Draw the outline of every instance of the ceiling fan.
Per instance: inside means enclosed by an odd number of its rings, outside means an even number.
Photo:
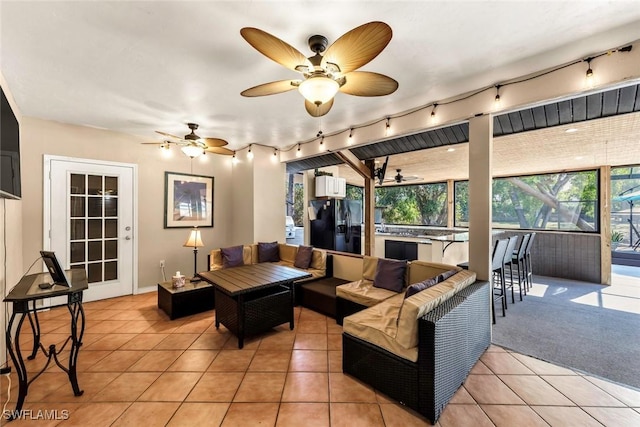
[[[247,97],[264,96],[286,92],[297,88],[305,99],[305,108],[312,117],[319,117],[328,113],[332,107],[335,94],[339,91],[345,94],[368,97],[389,95],[399,87],[397,81],[382,74],[364,71],[355,71],[375,58],[390,42],[392,35],[392,30],[386,23],[375,21],[361,25],[344,34],[329,47],[327,38],[321,35],[311,36],[308,41],[309,47],[316,54],[307,58],[295,48],[276,37],[257,28],[247,27],[241,29],[241,35],[248,43],[261,53],[284,67],[302,74],[302,79],[282,80],[263,84],[244,90],[241,95]]]
[[[233,155],[233,151],[223,147],[229,143],[225,140],[217,138],[202,138],[195,133],[199,126],[197,123],[186,123],[191,132],[183,137],[179,137],[165,132],[155,131],[159,134],[173,139],[160,142],[148,142],[143,144],[159,145],[162,148],[169,149],[172,143],[181,147],[181,151],[186,155],[192,158],[197,157],[207,152],[224,155]]]
[[[403,176],[401,173],[401,169],[396,169],[397,173],[397,175],[392,178],[390,178],[384,179],[384,182],[392,182],[394,181],[399,184],[403,182],[409,181],[420,180],[421,178],[417,176],[412,175],[410,176]]]

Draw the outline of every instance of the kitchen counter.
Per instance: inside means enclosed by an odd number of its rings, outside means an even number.
[[[413,232],[402,232],[388,231],[375,233],[375,255],[378,257],[385,257],[385,241],[388,240],[414,242],[418,244],[418,260],[430,262],[437,262],[455,265],[459,263],[468,261],[468,232],[457,232],[450,230],[416,230]]]

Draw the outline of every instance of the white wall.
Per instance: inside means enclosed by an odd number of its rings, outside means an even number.
[[[138,286],[141,292],[153,289],[162,278],[159,261],[165,259],[167,276],[177,270],[191,273],[193,269],[193,251],[182,246],[187,238],[189,229],[182,228],[164,229],[164,171],[207,175],[214,177],[214,228],[201,228],[204,246],[198,253],[198,268],[206,269],[206,256],[210,249],[231,243],[229,225],[232,221],[230,201],[231,162],[229,156],[209,155],[191,160],[174,147],[171,151],[172,157],[165,157],[160,149],[153,146],[139,144],[146,139],[113,132],[25,117],[22,124],[22,139],[23,221],[24,225],[22,254],[25,268],[38,256],[38,252],[43,246],[43,154],[131,163],[138,164]]]

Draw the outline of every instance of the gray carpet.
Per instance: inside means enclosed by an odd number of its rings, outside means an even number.
[[[497,308],[497,322],[493,328],[493,343],[515,351],[563,366],[572,368],[620,383],[640,388],[640,315],[601,307],[602,291],[609,292],[604,286],[547,277],[535,277],[535,283],[548,286],[542,296],[527,295],[521,303],[516,292],[516,304],[508,300],[508,308],[506,317],[501,317],[499,302]],[[626,301],[631,304],[640,304],[640,298],[619,297],[620,301]],[[576,303],[572,301],[580,297],[596,305]]]

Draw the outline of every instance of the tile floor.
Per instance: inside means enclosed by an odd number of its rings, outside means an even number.
[[[79,383],[85,394],[74,397],[66,376],[57,366],[51,366],[32,384],[24,406],[36,420],[16,419],[10,425],[117,426],[306,426],[430,426],[425,419],[365,385],[341,373],[341,329],[332,319],[305,308],[296,307],[296,329],[290,332],[286,324],[267,334],[248,340],[243,350],[237,350],[237,340],[222,327],[217,331],[213,325],[213,311],[171,321],[157,307],[156,293],[85,303],[87,325],[79,358]],[[493,346],[483,356],[445,410],[437,426],[640,426],[640,392]],[[45,344],[65,342],[68,328],[68,313],[64,307],[39,313]],[[45,365],[42,353],[26,365],[32,375]],[[8,410],[12,410],[17,392],[15,373],[12,373]],[[28,349],[31,340],[29,326],[25,325],[21,339],[22,349]],[[0,399],[6,403],[8,379],[4,375],[0,379]],[[58,420],[46,420],[41,410],[50,411]]]

